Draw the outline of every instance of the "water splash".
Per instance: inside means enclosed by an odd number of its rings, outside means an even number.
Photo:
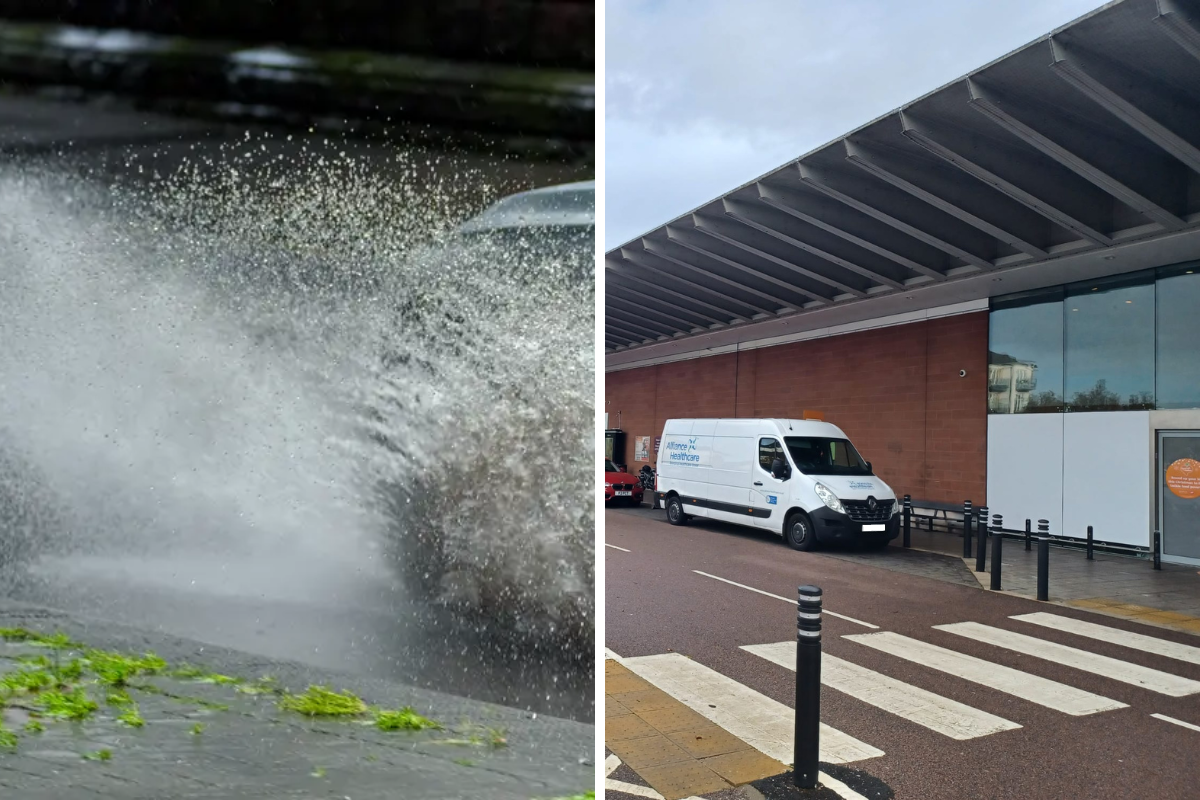
[[[466,209],[455,182],[483,180],[470,174],[430,181],[425,156],[397,155],[387,170],[330,149],[302,147],[285,157],[262,141],[249,139],[214,156],[198,155],[174,173],[115,184],[60,168],[0,167],[0,529],[12,551],[185,554],[223,552],[235,559],[261,559],[267,574],[273,561],[295,553],[376,570],[391,564],[415,593],[503,626],[587,641],[591,638],[594,582],[592,471],[594,293],[590,243],[582,252],[543,246],[545,232],[531,231],[503,241],[460,242],[452,232]]]

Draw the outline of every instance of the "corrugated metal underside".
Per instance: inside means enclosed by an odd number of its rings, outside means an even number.
[[[1040,262],[1051,272],[1055,258],[1179,232],[1200,226],[1200,3],[1181,0],[1126,0],[1106,7],[765,176],[606,254],[606,348],[613,352],[748,323],[803,313]]]

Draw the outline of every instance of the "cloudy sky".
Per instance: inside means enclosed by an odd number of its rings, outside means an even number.
[[[605,249],[610,249],[946,83],[1101,5],[1095,0],[606,0]]]

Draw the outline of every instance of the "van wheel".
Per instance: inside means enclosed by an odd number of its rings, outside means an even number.
[[[797,551],[812,551],[815,546],[815,536],[811,520],[802,512],[795,512],[786,520],[784,528],[784,537],[788,545]]]
[[[687,516],[684,512],[683,504],[679,498],[677,496],[668,498],[666,505],[666,510],[667,518],[670,524],[680,526],[686,524],[687,520]]]

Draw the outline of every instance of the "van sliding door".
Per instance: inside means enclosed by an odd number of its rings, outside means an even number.
[[[751,449],[749,440],[743,437],[713,436],[712,441],[712,467],[707,488],[709,504],[709,517],[745,524],[753,524],[748,512],[749,491],[747,484],[747,476],[751,466],[750,455]]]

